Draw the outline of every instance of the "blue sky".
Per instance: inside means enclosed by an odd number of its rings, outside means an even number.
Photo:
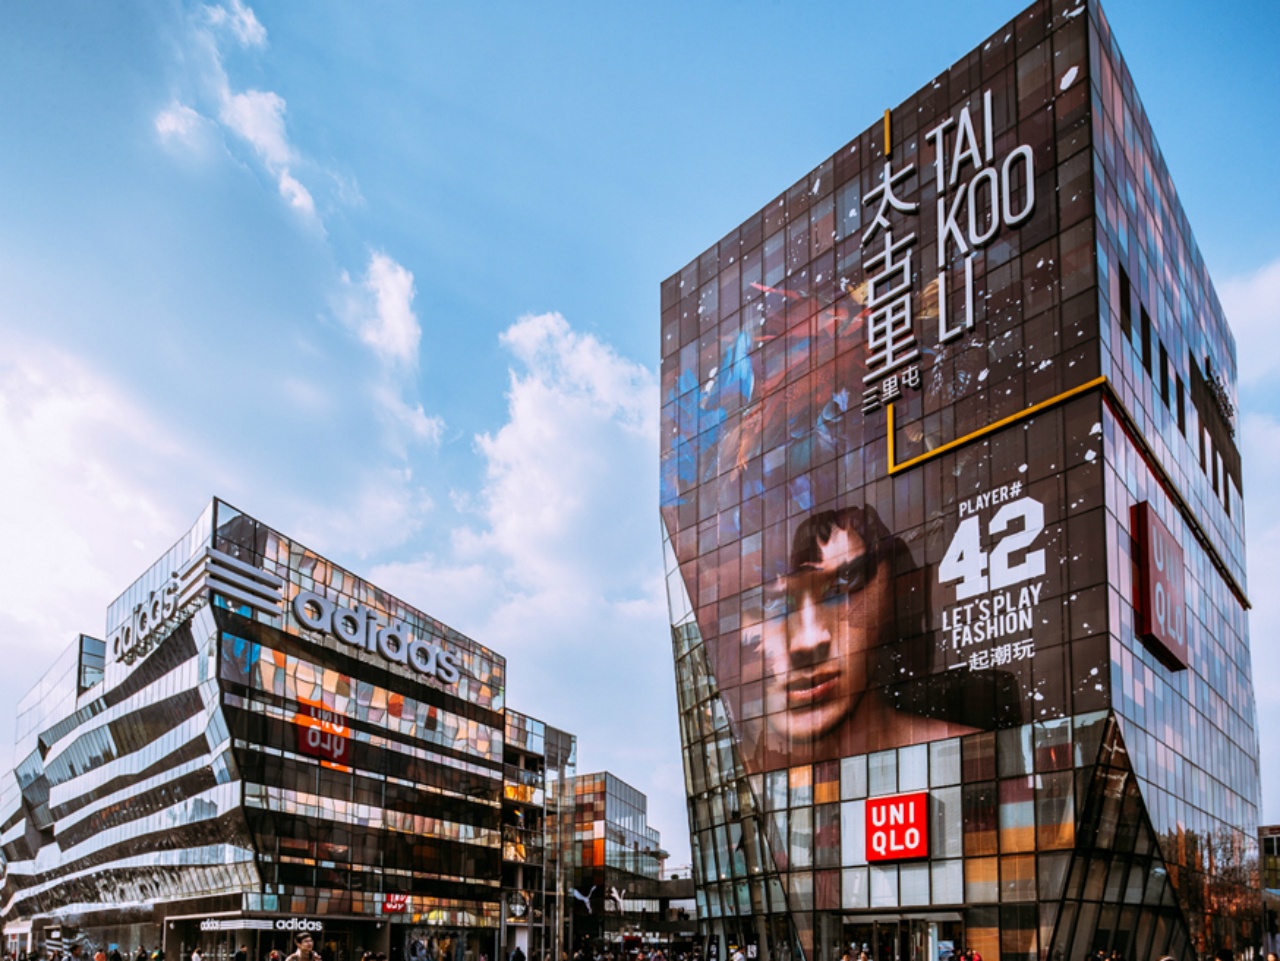
[[[1015,15],[1021,0],[961,3],[479,4],[85,3],[6,5],[0,12],[0,484],[0,532],[9,548],[0,562],[0,702],[13,704],[77,632],[101,633],[106,604],[174,540],[215,493],[394,591],[510,658],[510,704],[580,735],[580,771],[608,768],[649,794],[651,817],[678,863],[688,854],[656,508],[658,283]],[[1268,575],[1280,565],[1280,328],[1279,9],[1274,3],[1114,2],[1106,7],[1237,335],[1266,820],[1280,820],[1280,764],[1269,754],[1280,730],[1279,601],[1268,597]]]

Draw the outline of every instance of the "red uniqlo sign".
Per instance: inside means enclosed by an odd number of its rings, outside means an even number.
[[[867,799],[865,807],[866,858],[869,862],[892,861],[927,857],[929,852],[928,833],[928,791]]]
[[[325,707],[322,703],[300,698],[300,710],[295,714],[296,736],[296,748],[299,753],[320,758],[322,766],[349,773],[352,769],[345,764],[349,757],[351,731],[346,725],[344,717]]]
[[[409,895],[401,893],[389,893],[384,895],[383,908],[383,913],[405,913],[407,909]]]
[[[1180,670],[1188,667],[1185,618],[1185,561],[1183,552],[1149,503],[1144,501],[1131,507],[1130,514],[1137,570],[1134,604],[1137,617],[1137,632],[1149,649],[1171,670]]]

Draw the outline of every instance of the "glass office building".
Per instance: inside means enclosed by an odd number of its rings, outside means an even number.
[[[662,514],[700,923],[711,955],[741,944],[759,957],[831,960],[864,947],[879,961],[932,961],[971,946],[988,959],[1077,959],[1092,951],[1187,960],[1226,947],[1246,955],[1262,942],[1258,871],[1258,740],[1249,651],[1234,341],[1115,38],[1096,2],[1044,0],[1028,8],[662,284]]]
[[[16,768],[0,790],[4,929],[12,946],[34,952],[72,942],[130,952],[141,945],[179,959],[199,944],[208,958],[226,959],[242,944],[260,958],[273,947],[288,949],[296,931],[311,931],[328,961],[349,961],[368,948],[410,961],[455,961],[502,956],[503,907],[526,895],[544,931],[543,875],[531,862],[532,843],[504,848],[504,813],[541,830],[544,778],[572,774],[574,738],[506,709],[504,658],[221,501],[214,500],[187,534],[108,608],[105,641],[82,636],[18,706]],[[524,917],[522,940],[539,939]]]

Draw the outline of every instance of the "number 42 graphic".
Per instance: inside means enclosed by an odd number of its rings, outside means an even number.
[[[996,541],[989,554],[983,551],[980,517],[971,516],[960,523],[939,566],[939,579],[942,584],[959,581],[956,587],[957,601],[1043,576],[1045,572],[1045,550],[1028,551],[1022,561],[1010,564],[1010,559],[1017,552],[1028,550],[1044,528],[1044,508],[1042,503],[1030,497],[1024,497],[1003,505],[991,519],[987,531],[987,539]],[[1006,533],[1012,523],[1020,518],[1022,522],[1021,530]]]

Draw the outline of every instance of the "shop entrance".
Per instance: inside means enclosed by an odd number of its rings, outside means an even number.
[[[322,936],[318,947],[323,961],[353,961],[351,945],[351,934],[347,931],[335,931],[325,930]]]
[[[963,946],[963,922],[956,920],[922,918],[870,919],[863,921],[849,918],[843,926],[844,946],[852,950],[854,961],[860,961],[862,951],[870,961],[953,961]]]

